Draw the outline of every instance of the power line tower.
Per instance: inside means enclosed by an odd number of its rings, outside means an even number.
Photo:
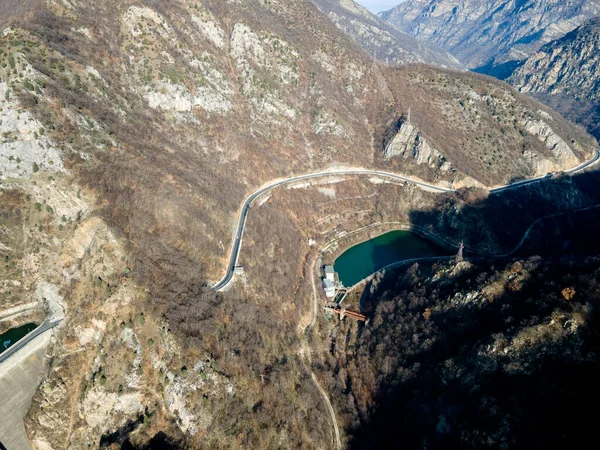
[[[464,247],[464,242],[461,241],[459,245],[459,249],[455,259],[455,263],[457,264],[463,261],[464,259],[463,255]]]

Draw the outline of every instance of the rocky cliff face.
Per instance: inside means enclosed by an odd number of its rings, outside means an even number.
[[[493,185],[492,174],[497,171],[506,174],[509,181],[522,176],[540,175],[576,165],[583,149],[577,141],[563,135],[563,126],[571,127],[559,116],[536,102],[527,101],[527,105],[517,105],[518,99],[526,100],[515,91],[507,90],[504,82],[491,83],[489,78],[467,74],[448,73],[422,68],[418,71],[410,67],[399,69],[390,69],[390,75],[398,80],[394,93],[397,103],[396,109],[404,113],[399,121],[390,122],[383,138],[385,155],[400,155],[417,154],[424,149],[424,144],[442,154],[453,169],[488,186]],[[408,163],[415,165],[422,171],[424,167],[430,167],[442,177],[445,171],[436,171],[445,164],[418,164],[419,158],[391,158],[383,159],[388,167],[400,170]],[[435,97],[426,86],[435,86]],[[433,123],[431,117],[444,118]],[[406,121],[410,109],[410,124]]]
[[[370,55],[389,64],[396,65],[418,62],[459,69],[463,68],[462,64],[455,58],[440,47],[427,41],[420,41],[409,35],[402,32],[386,23],[352,0],[312,0],[337,26],[354,40]]]
[[[397,133],[391,141],[386,146],[384,152],[385,159],[400,157],[405,160],[413,159],[419,165],[424,164],[434,168],[439,168],[442,170],[450,170],[450,165],[442,154],[436,149],[431,147],[428,143],[422,136],[418,128],[411,123],[409,117],[402,123]]]
[[[409,0],[391,10],[381,14],[381,18],[405,32],[417,37],[437,44],[451,53],[470,69],[481,68],[490,72],[496,66],[511,61],[525,59],[543,45],[566,34],[588,19],[600,13],[600,2],[596,0],[574,0],[566,2],[562,0],[526,0],[522,1],[510,0]]]
[[[600,117],[600,19],[594,18],[560,39],[546,45],[524,62],[507,81],[521,91],[535,96],[551,105],[569,118],[586,126],[596,138],[600,138],[600,128],[598,124]]]

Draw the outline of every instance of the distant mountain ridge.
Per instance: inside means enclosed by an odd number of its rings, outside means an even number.
[[[340,29],[348,35],[364,50],[375,58],[392,65],[400,65],[408,63],[426,63],[448,68],[463,69],[464,67],[459,61],[445,50],[435,44],[422,40],[418,40],[386,23],[352,0],[312,0],[323,13]]]
[[[504,65],[511,69],[516,61],[526,59],[543,45],[563,36],[579,26],[586,20],[600,14],[600,0],[594,0],[435,0],[408,0],[389,11],[379,14],[379,17],[406,33],[420,39],[427,40],[440,46],[451,53],[469,68],[495,75],[502,70]]]
[[[563,37],[544,46],[515,71],[507,81],[522,92],[531,94],[558,110],[567,117],[584,125],[598,140],[600,137],[600,16],[586,22],[580,27]]]

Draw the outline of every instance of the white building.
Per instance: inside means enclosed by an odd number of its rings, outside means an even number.
[[[336,290],[335,283],[328,278],[324,278],[326,279],[323,279],[323,286],[325,291],[326,297],[331,298],[335,297]]]
[[[335,283],[335,274],[334,267],[331,265],[327,265],[324,267],[325,277],[329,282]]]

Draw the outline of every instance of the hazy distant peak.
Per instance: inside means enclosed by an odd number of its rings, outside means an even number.
[[[433,42],[450,52],[469,68],[478,68],[492,63],[496,64],[508,61],[525,59],[543,45],[562,36],[577,27],[587,19],[600,14],[600,0],[575,0],[567,2],[560,0],[409,0],[380,15],[381,18],[401,30],[415,37]]]
[[[462,64],[445,50],[425,40],[419,40],[389,25],[352,0],[312,0],[335,24],[339,28],[351,37],[364,50],[374,57],[391,65],[400,65],[408,63],[425,63],[450,68],[463,69]]]

